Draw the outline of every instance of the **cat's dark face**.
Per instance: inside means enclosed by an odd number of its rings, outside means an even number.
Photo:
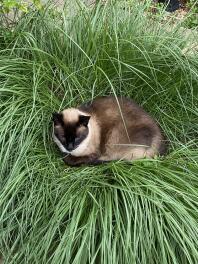
[[[70,153],[78,147],[87,136],[89,132],[88,124],[89,122],[90,116],[82,115],[77,112],[71,111],[64,111],[60,113],[54,113],[53,115],[54,135],[54,140],[55,142],[59,147],[62,152]]]

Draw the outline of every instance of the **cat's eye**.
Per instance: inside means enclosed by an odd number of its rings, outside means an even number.
[[[76,137],[75,139],[75,143],[78,143],[80,141],[80,137]]]

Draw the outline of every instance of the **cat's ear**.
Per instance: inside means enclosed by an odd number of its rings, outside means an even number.
[[[91,116],[80,115],[79,118],[79,124],[82,125],[86,126],[86,128],[88,124]]]
[[[63,120],[62,113],[54,112],[52,115],[52,120],[56,126],[57,125],[62,124]]]

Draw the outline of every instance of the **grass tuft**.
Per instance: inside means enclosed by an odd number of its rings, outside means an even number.
[[[146,5],[133,3],[132,9],[128,4],[112,3],[87,7],[79,2],[71,13],[66,4],[64,11],[58,17],[52,9],[33,11],[21,18],[19,22],[9,30],[0,25],[0,165],[0,251],[5,263],[69,263],[138,264],[149,263],[194,264],[198,262],[197,240],[198,236],[198,176],[198,131],[198,55],[195,51],[188,54],[185,48],[189,45],[189,40],[183,36],[178,26],[170,30],[169,25],[163,25],[145,15]],[[170,142],[169,154],[165,157],[128,163],[119,161],[95,167],[69,168],[64,165],[59,152],[51,139],[51,115],[53,111],[76,105],[99,95],[123,95],[133,98],[157,119]]]

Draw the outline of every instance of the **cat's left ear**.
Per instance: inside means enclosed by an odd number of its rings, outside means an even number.
[[[87,116],[81,115],[79,117],[79,123],[80,125],[84,125],[86,128],[88,124],[91,116]]]
[[[53,121],[55,125],[62,124],[62,115],[63,114],[59,113],[56,112],[52,114],[52,121]]]

